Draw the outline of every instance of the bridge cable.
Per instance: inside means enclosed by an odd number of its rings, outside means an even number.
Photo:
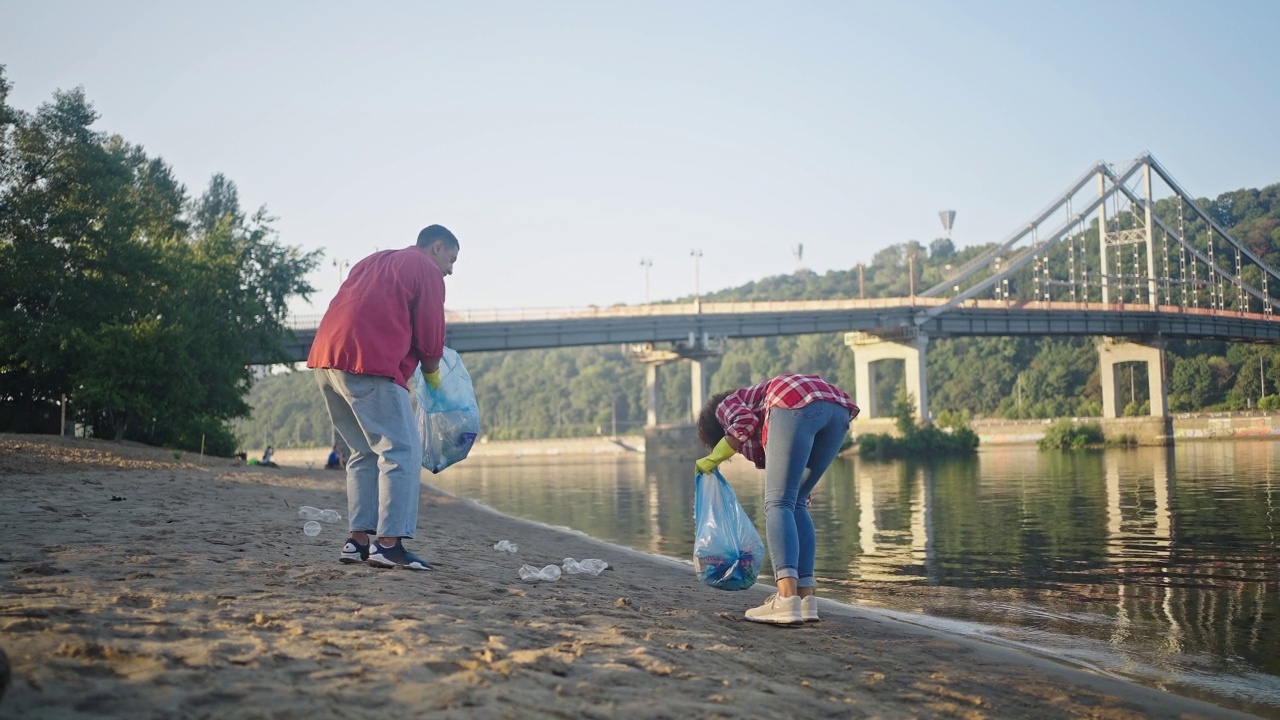
[[[1199,309],[1200,305],[1201,287],[1198,278],[1198,266],[1193,257],[1191,262],[1192,276],[1192,300],[1194,309]],[[1182,210],[1182,197],[1179,195],[1179,203],[1180,213]],[[1180,215],[1180,229],[1182,229],[1184,217]],[[1186,238],[1185,232],[1182,232],[1179,237]],[[1187,252],[1185,246],[1183,252]]]
[[[1165,305],[1173,306],[1173,297],[1172,289],[1173,285],[1171,281],[1170,270],[1168,233],[1161,228],[1161,251],[1163,263],[1163,282],[1165,293]]]
[[[1206,243],[1208,250],[1209,264],[1208,277],[1210,297],[1210,310],[1218,310],[1218,291],[1216,275],[1213,270],[1216,265],[1215,255],[1212,231],[1209,230]]]
[[[1082,298],[1085,303],[1089,302],[1088,274],[1088,269],[1087,262],[1088,258],[1087,249],[1087,230],[1085,226],[1083,216],[1079,222],[1080,231],[1079,236],[1081,263],[1081,274]]]
[[[1186,271],[1186,259],[1187,251],[1179,245],[1180,278],[1183,283],[1182,288],[1182,307],[1186,310],[1189,301]],[[1182,206],[1182,198],[1178,195],[1178,239],[1185,238],[1184,219],[1184,212]]]
[[[1240,250],[1237,246],[1235,254],[1236,258],[1236,281],[1238,310],[1241,312],[1248,312],[1249,308],[1245,296],[1243,286],[1241,254]]]
[[[1141,289],[1145,279],[1143,275],[1145,268],[1140,269],[1140,247],[1138,243],[1132,243],[1133,253],[1132,252],[1133,263],[1133,274],[1131,280],[1134,296],[1134,302],[1139,304],[1142,294]],[[1129,217],[1128,222],[1131,226],[1131,230],[1137,230],[1137,222],[1136,203],[1130,202],[1128,206]]]

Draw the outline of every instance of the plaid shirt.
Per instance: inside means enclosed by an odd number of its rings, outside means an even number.
[[[717,406],[716,415],[727,435],[740,442],[741,453],[759,468],[765,467],[765,449],[768,431],[768,412],[773,408],[797,409],[818,401],[832,402],[849,409],[851,419],[859,415],[859,409],[846,393],[815,375],[786,374],[778,376],[754,386],[733,391]]]

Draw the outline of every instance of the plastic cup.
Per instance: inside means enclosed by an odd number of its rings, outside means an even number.
[[[586,559],[579,562],[573,558],[564,558],[563,567],[564,572],[571,574],[583,574],[598,575],[608,566],[607,562],[600,559]]]
[[[314,537],[320,534],[322,527],[320,523],[313,520],[305,523],[303,527],[303,532],[308,536]]]
[[[548,565],[540,569],[530,565],[522,565],[519,571],[521,579],[527,581],[554,581],[559,579],[561,575],[561,570],[559,566],[553,565]]]

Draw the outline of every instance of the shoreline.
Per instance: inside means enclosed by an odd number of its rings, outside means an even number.
[[[584,457],[644,455],[646,451],[646,435],[633,433],[614,437],[607,435],[519,440],[478,440],[468,457],[524,457],[557,456]],[[1169,416],[1170,432],[1166,439],[1172,444],[1248,440],[1274,440],[1280,437],[1280,412],[1256,411],[1184,413]],[[980,437],[979,453],[984,447],[1036,446],[1048,428],[1060,421],[1101,422],[1102,418],[1058,418],[1025,420],[985,419],[971,421],[970,426]],[[306,468],[323,467],[330,447],[275,449],[276,464]],[[868,432],[893,432],[892,418],[877,418],[853,423],[852,430],[855,435]],[[1150,422],[1150,418],[1120,418],[1114,422],[1140,424]],[[255,449],[251,456],[260,457],[262,449]],[[856,454],[856,446],[845,452]]]
[[[506,458],[553,456],[587,457],[600,456],[645,456],[645,436],[630,435],[613,438],[606,436],[571,438],[524,440],[476,441],[467,457]],[[323,468],[330,451],[329,447],[311,448],[285,448],[275,449],[273,459],[279,466],[308,469]],[[261,457],[260,449],[250,457]]]
[[[742,610],[765,599],[766,585],[731,594],[698,584],[688,564],[509,515],[424,484],[418,538],[408,544],[437,566],[430,574],[342,565],[335,560],[346,526],[325,524],[318,538],[302,534],[299,505],[346,510],[340,473],[288,466],[264,468],[158,449],[80,439],[0,434],[0,525],[7,540],[0,554],[0,645],[12,663],[13,683],[0,702],[0,718],[363,718],[375,713],[417,717],[746,717],[779,716],[1023,718],[1220,718],[1252,716],[1094,673],[1011,648],[921,627],[877,611],[819,599],[823,623],[791,630],[743,622]],[[517,577],[520,564],[559,564],[565,557],[605,559],[610,567],[599,576],[565,575],[554,583],[527,583]],[[520,545],[516,555],[492,550],[504,538]]]

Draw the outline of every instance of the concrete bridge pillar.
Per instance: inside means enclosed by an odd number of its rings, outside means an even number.
[[[691,392],[690,401],[691,411],[690,416],[695,422],[707,397],[707,378],[703,366],[703,361],[698,358],[690,358],[691,366]]]
[[[703,334],[690,333],[688,342],[676,342],[672,349],[658,348],[651,343],[634,344],[624,347],[624,352],[632,361],[646,364],[646,398],[647,402],[646,427],[653,428],[657,426],[660,415],[661,388],[659,370],[660,365],[688,359],[691,363],[690,420],[695,419],[707,398],[707,378],[704,369],[704,360],[722,354],[722,343]]]
[[[860,418],[871,418],[887,416],[875,401],[877,378],[873,364],[885,360],[900,360],[904,362],[906,391],[914,398],[916,416],[919,421],[929,420],[927,380],[925,366],[928,337],[912,328],[904,328],[903,332],[883,335],[860,332],[845,333],[845,343],[853,350],[855,357],[855,401],[861,410]]]
[[[1103,418],[1116,418],[1120,416],[1119,388],[1120,384],[1119,372],[1123,363],[1142,362],[1147,364],[1151,417],[1167,417],[1167,389],[1165,377],[1165,344],[1163,340],[1139,343],[1122,338],[1104,337],[1098,345],[1103,403]]]
[[[661,394],[660,389],[660,377],[658,373],[660,363],[652,362],[646,365],[646,427],[653,427],[657,425],[657,419],[659,415],[659,406]]]

